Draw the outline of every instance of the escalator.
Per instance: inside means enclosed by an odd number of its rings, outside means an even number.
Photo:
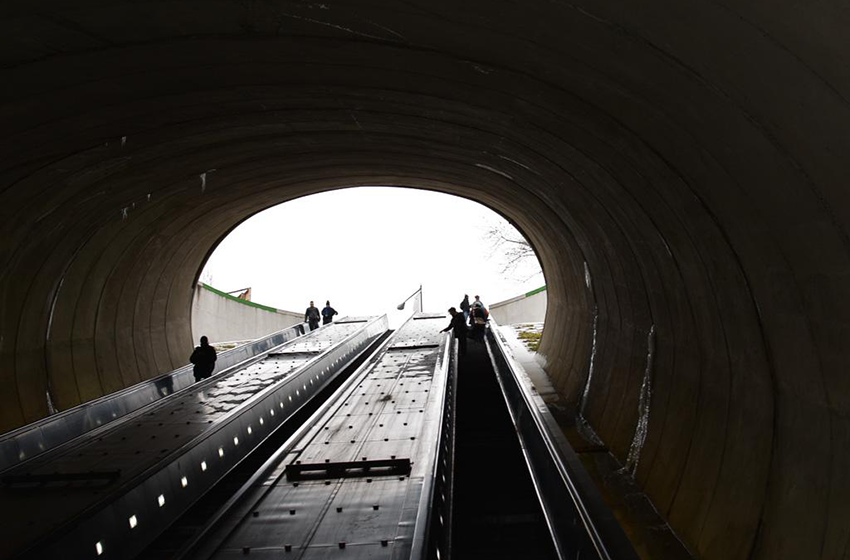
[[[515,429],[508,411],[485,344],[469,340],[467,355],[458,358],[457,407],[455,426],[455,456],[453,501],[452,558],[456,560],[470,560],[531,558],[545,560],[558,558],[539,502],[522,453]]]

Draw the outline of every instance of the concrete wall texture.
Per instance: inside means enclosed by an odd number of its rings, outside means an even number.
[[[397,185],[446,192],[476,200],[511,219],[535,247],[545,273],[549,299],[542,350],[563,399],[580,409],[614,454],[633,465],[637,481],[696,555],[711,560],[847,558],[850,537],[850,211],[850,40],[850,13],[843,2],[673,2],[442,0],[301,2],[274,0],[250,2],[35,0],[4,4],[0,11],[0,387],[0,431],[46,415],[46,390],[62,409],[181,365],[193,343],[190,309],[199,271],[219,240],[244,219],[266,207],[307,194],[355,185]],[[638,403],[650,397],[647,432],[639,432]]]
[[[499,325],[534,322],[544,322],[547,304],[547,295],[545,287],[540,288],[510,299],[492,304],[489,308],[490,314]]]
[[[192,305],[191,321],[194,341],[198,341],[201,336],[207,336],[211,343],[255,339],[299,323],[303,321],[303,314],[281,310],[236,298],[199,282],[196,287]]]

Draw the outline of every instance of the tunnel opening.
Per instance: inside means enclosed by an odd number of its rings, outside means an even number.
[[[546,311],[546,287],[543,269],[531,242],[501,215],[483,205],[467,199],[431,191],[387,186],[350,188],[307,196],[269,208],[245,220],[218,243],[199,273],[199,283],[237,296],[242,302],[264,304],[268,311],[291,310],[278,320],[280,328],[303,319],[303,310],[312,300],[321,310],[327,301],[341,315],[390,314],[391,327],[397,326],[417,306],[425,305],[424,310],[444,312],[448,307],[460,308],[465,295],[472,304],[479,295],[501,324],[533,323],[536,328],[528,340],[538,346]],[[221,332],[220,327],[228,322],[195,300],[192,318],[195,338],[213,331],[212,342],[248,339],[250,334],[267,334],[248,329],[242,337],[237,329]],[[423,289],[405,309],[397,309],[399,302],[418,285]],[[264,315],[246,308],[249,316]],[[198,290],[199,296],[211,299],[205,292]]]

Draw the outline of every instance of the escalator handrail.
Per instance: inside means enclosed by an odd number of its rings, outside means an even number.
[[[548,525],[559,554],[563,558],[573,558],[564,550],[568,547],[574,547],[576,535],[564,524],[555,522],[551,508],[542,497],[569,499],[574,507],[574,514],[583,527],[586,537],[600,560],[637,560],[637,555],[621,527],[604,501],[543,400],[533,388],[522,365],[515,360],[506,342],[498,331],[498,326],[491,317],[487,337],[493,363],[503,393],[512,390],[507,382],[513,382],[523,410],[519,411],[512,408],[510,396],[504,395],[518,434],[521,439],[533,480],[539,494]],[[531,464],[536,458],[538,468],[555,469],[563,488],[539,487],[542,478],[535,470],[535,465]],[[531,457],[531,443],[523,433],[540,438],[546,450],[546,457]],[[521,415],[531,420],[530,424]],[[510,376],[506,380],[503,372]]]

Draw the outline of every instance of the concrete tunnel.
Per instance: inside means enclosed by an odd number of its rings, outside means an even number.
[[[0,240],[0,432],[146,379],[183,364],[191,341],[190,316],[194,281],[217,243],[240,222],[271,205],[312,193],[359,185],[393,185],[441,191],[473,199],[508,217],[533,243],[547,277],[549,306],[541,351],[563,400],[581,411],[614,455],[635,467],[635,479],[695,556],[706,559],[848,558],[850,534],[850,257],[847,150],[850,146],[850,16],[841,3],[659,3],[628,6],[614,2],[306,2],[289,0],[167,3],[81,0],[70,5],[38,0],[1,7],[0,92]],[[309,240],[309,232],[292,231],[267,243],[272,254],[289,242]]]

